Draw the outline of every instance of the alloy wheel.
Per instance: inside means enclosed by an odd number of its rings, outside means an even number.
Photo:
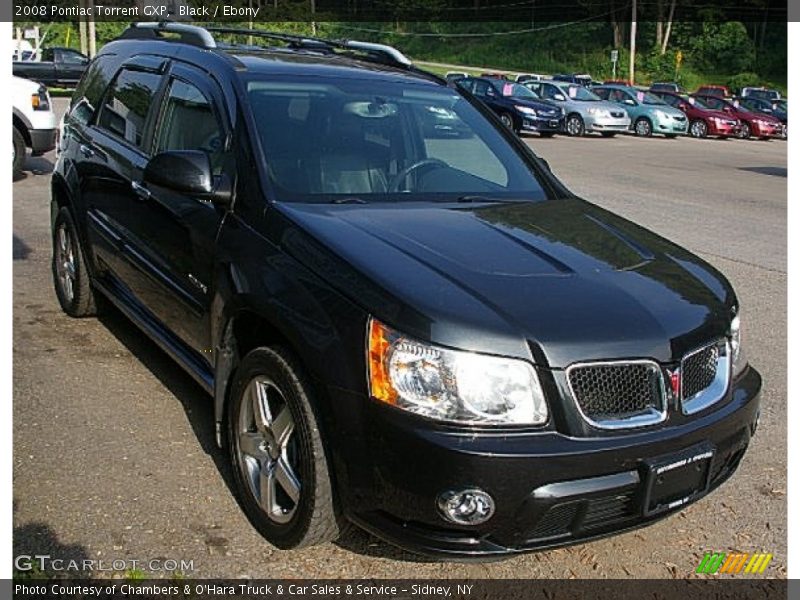
[[[698,138],[702,138],[706,137],[707,133],[707,124],[703,121],[698,120],[691,123],[690,132],[692,136]]]
[[[250,492],[268,518],[278,524],[289,523],[298,507],[302,487],[295,466],[298,459],[298,450],[295,435],[295,423],[285,397],[275,384],[265,377],[256,377],[248,384],[242,397],[236,441],[240,468]]]
[[[62,222],[57,231],[57,238],[55,262],[59,285],[67,302],[72,302],[74,298],[74,291],[76,276],[76,266],[72,240],[68,230],[66,224]]]
[[[741,139],[746,139],[750,138],[751,134],[751,130],[749,124],[745,122],[742,122],[742,125],[737,136]]]
[[[500,115],[500,118],[503,124],[510,129],[513,129],[513,121],[511,116],[506,113]]]
[[[636,122],[635,129],[637,135],[645,137],[651,135],[651,127],[649,121],[646,119],[641,119]]]
[[[571,136],[577,136],[581,135],[583,127],[581,118],[576,115],[571,115],[567,121],[566,127],[567,133]]]

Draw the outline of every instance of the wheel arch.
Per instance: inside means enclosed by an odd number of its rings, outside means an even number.
[[[18,130],[22,136],[25,142],[26,147],[30,148],[32,146],[32,142],[29,130],[29,125],[25,122],[21,116],[17,114],[16,110],[14,110],[13,115],[13,119],[12,123],[14,128]]]
[[[214,409],[217,443],[221,448],[224,444],[224,423],[232,389],[232,384],[236,371],[244,356],[255,348],[266,346],[280,346],[289,350],[305,368],[313,386],[315,379],[312,373],[308,372],[308,360],[303,349],[303,344],[278,324],[278,319],[272,319],[265,314],[248,307],[243,307],[228,315],[220,330],[215,356],[214,375]],[[319,397],[321,390],[315,385],[315,391]]]

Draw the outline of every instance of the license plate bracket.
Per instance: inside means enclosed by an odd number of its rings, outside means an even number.
[[[645,516],[650,516],[683,506],[706,493],[710,485],[711,467],[715,452],[714,446],[710,444],[700,444],[677,453],[647,461],[646,489],[643,507]]]

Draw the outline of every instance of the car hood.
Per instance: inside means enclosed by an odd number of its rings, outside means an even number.
[[[520,98],[509,97],[506,99],[515,104],[541,110],[555,111],[557,113],[562,113],[561,109],[556,105],[542,100],[532,100]]]
[[[294,226],[284,230],[282,244],[289,253],[373,315],[408,334],[454,347],[532,359],[559,369],[577,361],[648,356],[667,363],[711,339],[725,335],[736,300],[730,285],[720,273],[697,257],[653,233],[578,198],[568,199],[458,207],[452,204],[382,203],[359,205],[278,204]]]

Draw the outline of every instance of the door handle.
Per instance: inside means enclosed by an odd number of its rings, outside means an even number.
[[[81,144],[79,148],[80,152],[86,157],[88,158],[94,156],[95,152],[92,148],[85,144]]]
[[[151,198],[151,193],[144,185],[137,181],[131,181],[131,187],[134,192],[140,200],[147,200]]]

